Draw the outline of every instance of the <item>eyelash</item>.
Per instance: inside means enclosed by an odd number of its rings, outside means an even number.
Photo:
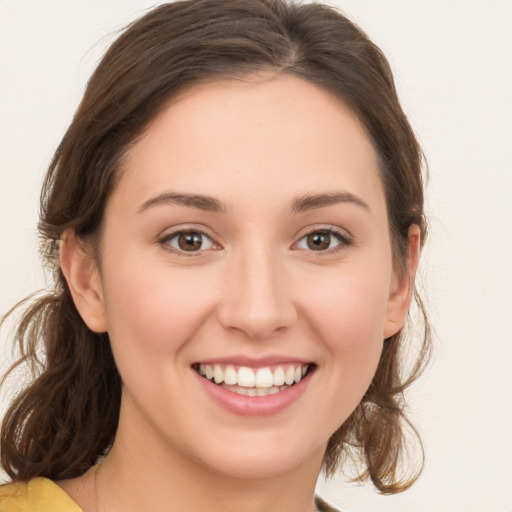
[[[339,243],[335,247],[324,250],[316,250],[310,249],[309,252],[313,255],[317,257],[332,255],[337,253],[341,251],[354,243],[352,237],[345,233],[337,230],[333,228],[318,228],[308,232],[302,235],[299,239],[294,245],[296,245],[309,236],[318,234],[325,235],[335,238]]]
[[[332,228],[319,228],[308,232],[302,235],[297,242],[293,244],[294,246],[309,236],[317,234],[326,235],[333,237],[339,242],[335,247],[325,250],[319,250],[317,251],[310,249],[309,252],[318,257],[334,254],[353,244],[353,239],[345,233]],[[164,236],[159,242],[165,249],[180,256],[189,257],[194,257],[201,256],[201,253],[212,248],[200,249],[196,251],[185,251],[171,246],[169,242],[183,234],[199,235],[209,240],[213,246],[220,247],[209,235],[199,229],[182,229]]]
[[[209,235],[199,229],[182,229],[164,236],[159,242],[165,249],[171,252],[180,256],[189,257],[196,257],[201,255],[204,250],[192,251],[187,251],[178,249],[171,246],[169,242],[174,239],[181,235],[188,234],[200,235],[205,238],[209,240],[214,246],[217,245]]]

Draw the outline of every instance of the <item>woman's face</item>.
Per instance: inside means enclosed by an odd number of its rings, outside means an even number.
[[[286,75],[275,79],[225,82],[196,86],[172,101],[127,155],[121,178],[108,203],[100,250],[101,276],[97,283],[100,326],[108,332],[124,386],[118,438],[167,457],[181,459],[222,474],[246,477],[266,477],[284,473],[307,463],[319,468],[328,439],[358,405],[376,370],[384,339],[401,328],[405,310],[393,271],[385,201],[375,151],[360,123],[348,108],[314,85]]]

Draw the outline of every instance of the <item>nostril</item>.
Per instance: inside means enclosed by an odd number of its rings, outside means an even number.
[[[287,292],[288,288],[279,275],[275,275],[275,264],[271,270],[261,270],[261,265],[252,262],[239,271],[233,271],[233,280],[218,306],[218,319],[225,329],[244,333],[251,340],[263,340],[281,333],[294,324],[298,316],[294,303],[290,298]],[[235,279],[240,273],[244,278]]]

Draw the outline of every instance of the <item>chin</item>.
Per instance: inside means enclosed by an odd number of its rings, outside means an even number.
[[[220,443],[211,450],[205,450],[202,454],[202,463],[212,471],[225,477],[246,480],[259,480],[283,477],[296,471],[305,466],[314,467],[317,472],[320,470],[327,442],[319,446],[311,446],[308,451],[306,444],[297,437],[293,439],[289,434],[285,436],[281,435],[271,439],[268,433],[255,436],[240,436],[246,439],[237,439],[235,435],[229,444]]]

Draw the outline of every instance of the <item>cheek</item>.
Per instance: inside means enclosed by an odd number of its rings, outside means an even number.
[[[181,347],[192,338],[210,312],[212,289],[206,289],[203,279],[195,274],[193,280],[187,271],[176,272],[171,268],[156,264],[152,266],[147,264],[141,267],[135,263],[130,265],[117,266],[116,272],[110,274],[111,280],[106,284],[105,295],[111,342],[115,351],[117,346],[122,345],[123,356],[130,354],[136,357],[159,360],[160,356],[167,355],[171,352],[177,355]]]
[[[325,406],[327,411],[326,422],[332,432],[338,429],[356,408],[366,392],[375,374],[383,348],[383,339],[382,332],[386,309],[384,300],[386,288],[383,282],[381,287],[374,282],[350,278],[345,281],[344,285],[334,289],[312,304],[311,318],[315,317],[318,321],[314,323],[318,341],[326,349],[324,353],[325,357],[320,361],[326,370],[326,381],[322,383],[323,388],[333,392],[324,394]]]
[[[383,334],[386,318],[389,289],[389,280],[385,273],[368,271],[369,272],[342,272],[339,279],[326,279],[322,282],[317,276],[315,288],[309,287],[309,293],[304,301],[305,307],[304,315],[308,318],[312,329],[312,334],[326,349],[328,357],[325,363],[336,367],[335,372],[350,388],[363,394],[372,379],[379,361],[384,339]]]
[[[337,275],[326,275],[322,278],[317,275],[309,282],[303,283],[303,303],[308,312],[308,316],[315,320],[315,327],[325,333],[329,333],[328,338],[347,340],[348,349],[353,342],[359,344],[366,339],[370,340],[376,338],[382,342],[389,295],[389,278],[381,272],[353,272],[349,270],[343,270]]]

